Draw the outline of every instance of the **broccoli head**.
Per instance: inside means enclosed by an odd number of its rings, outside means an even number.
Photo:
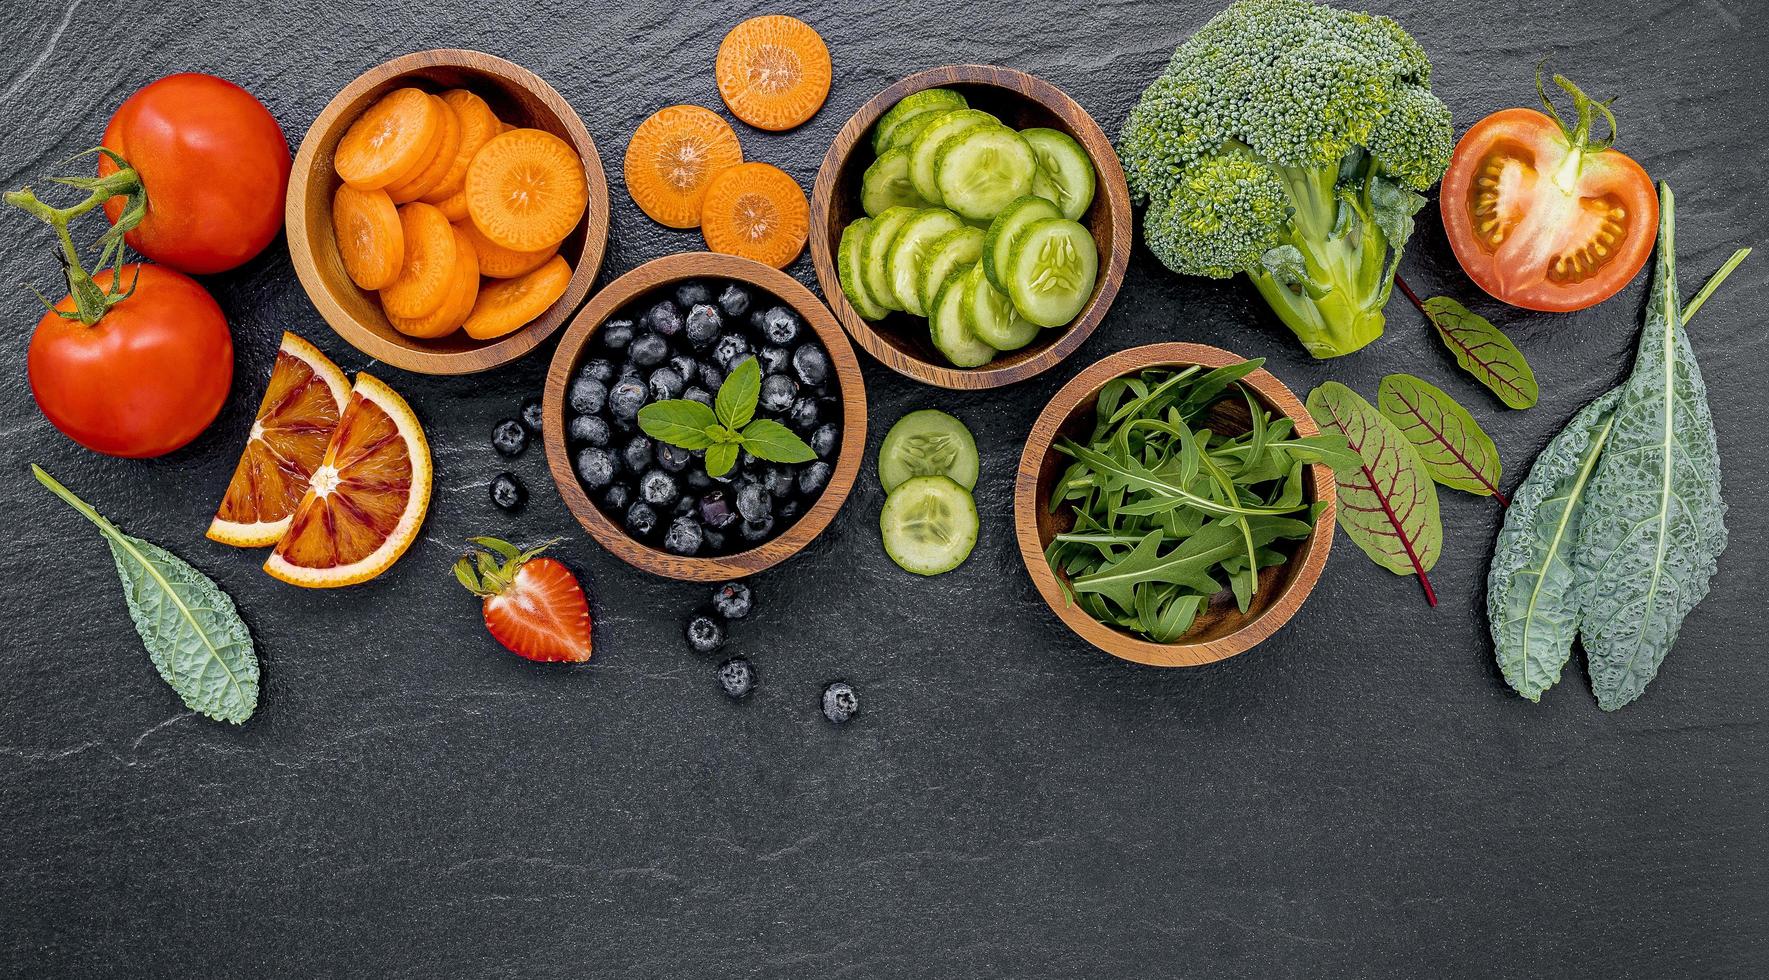
[[[1237,0],[1177,49],[1164,74],[1149,86],[1125,124],[1118,146],[1133,198],[1147,205],[1144,238],[1159,261],[1179,273],[1225,278],[1244,271],[1279,316],[1317,358],[1351,353],[1379,337],[1398,260],[1426,191],[1441,178],[1449,162],[1453,137],[1448,109],[1429,89],[1430,65],[1421,47],[1394,20],[1299,0]]]

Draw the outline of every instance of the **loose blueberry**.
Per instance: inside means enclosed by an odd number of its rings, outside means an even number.
[[[612,384],[617,376],[615,365],[607,359],[599,358],[587,361],[579,373],[579,377],[585,377],[592,378],[605,384]]]
[[[524,505],[527,499],[526,489],[512,473],[502,472],[495,476],[489,485],[489,494],[494,505],[504,510],[511,511],[519,509]]]
[[[636,418],[640,409],[646,404],[648,397],[648,387],[636,379],[628,379],[619,381],[609,393],[608,398],[610,412],[616,420],[630,421]]]
[[[726,638],[726,630],[718,620],[705,614],[696,614],[689,619],[685,627],[685,636],[690,646],[695,652],[704,654],[714,652],[724,645]]]
[[[642,368],[654,367],[662,363],[669,355],[668,344],[664,337],[656,333],[646,333],[635,339],[629,348],[628,355],[633,363]]]
[[[833,468],[826,462],[818,460],[803,467],[799,472],[797,478],[798,489],[802,495],[809,497],[819,493],[826,486]]]
[[[699,502],[699,512],[701,520],[706,526],[717,529],[727,528],[739,518],[737,512],[732,506],[729,495],[724,489],[714,489],[702,496]]]
[[[636,536],[643,537],[649,536],[655,529],[658,519],[655,509],[642,501],[632,503],[628,510],[625,519],[627,529]]]
[[[712,290],[703,282],[696,280],[690,280],[677,286],[674,294],[676,302],[681,308],[686,309],[699,304],[710,304],[713,300]]]
[[[642,473],[650,468],[653,461],[653,441],[645,436],[639,435],[633,437],[622,450],[622,460],[633,474]]]
[[[727,373],[715,363],[704,362],[699,365],[699,376],[701,384],[709,393],[716,394],[722,385]]]
[[[595,446],[606,446],[610,442],[611,434],[608,422],[600,416],[582,415],[573,418],[568,425],[568,441]]]
[[[680,473],[693,459],[690,451],[659,440],[656,444],[654,454],[657,465],[664,471],[671,473]]]
[[[684,324],[680,308],[673,303],[666,300],[656,303],[641,316],[640,324],[663,337],[673,337],[682,330]]]
[[[837,724],[844,724],[852,719],[860,710],[860,700],[856,691],[847,682],[837,681],[827,685],[823,691],[821,705],[824,716],[831,722]]]
[[[768,518],[772,511],[772,497],[761,484],[753,482],[745,482],[738,487],[736,502],[738,512],[745,521],[759,522]]]
[[[632,489],[627,483],[618,483],[609,487],[604,493],[603,502],[606,508],[617,513],[625,511],[633,501],[633,494]]]
[[[692,556],[700,550],[703,540],[700,526],[690,517],[683,516],[675,519],[666,533],[663,545],[666,550],[678,555]]]
[[[528,440],[528,432],[517,419],[505,419],[496,424],[492,436],[492,444],[495,450],[502,455],[512,457],[520,455],[526,448]]]
[[[573,411],[586,415],[600,413],[606,405],[609,395],[609,390],[605,383],[594,378],[580,375],[571,385],[568,391],[568,401]]]
[[[756,681],[756,673],[749,661],[740,657],[730,659],[721,664],[717,670],[717,679],[720,687],[724,694],[734,700],[740,700],[746,697],[753,691]]]
[[[784,413],[790,410],[797,395],[799,386],[793,379],[783,374],[772,374],[764,378],[761,385],[758,404],[762,410],[772,413]]]
[[[761,315],[759,326],[763,334],[771,343],[779,345],[789,345],[799,336],[800,324],[797,316],[789,309],[783,306],[777,306],[768,310]]]
[[[756,353],[763,375],[786,374],[790,365],[790,351],[783,347],[775,345],[769,345],[762,348]]]
[[[750,345],[746,338],[739,334],[726,334],[718,339],[713,348],[712,355],[714,361],[724,372],[729,373],[743,360],[751,356]]]
[[[544,408],[543,400],[537,396],[531,396],[522,402],[520,420],[524,427],[532,434],[537,435],[541,434],[543,426]]]
[[[802,432],[809,431],[817,426],[821,418],[821,402],[812,395],[801,395],[793,401],[788,412],[789,421],[793,428]]]
[[[654,401],[665,401],[679,398],[685,389],[684,377],[672,367],[664,366],[653,371],[648,382],[649,397]]]
[[[813,386],[822,385],[828,378],[830,366],[826,353],[818,347],[811,344],[804,344],[794,351],[792,359],[795,372],[803,383]]]
[[[578,476],[583,483],[592,488],[607,486],[614,478],[618,465],[614,456],[604,448],[597,447],[583,449],[576,457],[576,468]]]
[[[707,304],[694,305],[689,311],[685,321],[685,335],[690,345],[697,349],[706,347],[716,339],[723,329],[724,323],[717,308]]]
[[[712,604],[716,612],[728,620],[744,619],[752,610],[752,594],[749,586],[740,582],[729,582],[720,586],[713,594]]]
[[[714,406],[714,397],[705,389],[698,386],[690,386],[685,389],[681,397],[686,400],[697,402],[710,408]]]
[[[839,444],[840,430],[834,423],[827,423],[820,426],[812,433],[808,442],[813,451],[821,458],[828,459],[834,454]]]
[[[611,351],[625,350],[635,338],[635,328],[631,320],[609,320],[596,333],[605,348]]]
[[[744,540],[754,543],[758,543],[766,540],[772,535],[774,527],[774,519],[771,515],[760,521],[743,521],[739,528],[739,534]]]
[[[655,508],[666,508],[671,506],[678,500],[678,489],[674,477],[660,469],[655,469],[644,474],[639,483],[640,498]]]

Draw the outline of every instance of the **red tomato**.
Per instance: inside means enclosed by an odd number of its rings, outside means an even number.
[[[1593,111],[1609,113],[1559,76],[1555,80],[1573,96],[1580,117],[1572,127],[1541,111],[1519,108],[1499,111],[1477,123],[1459,141],[1440,191],[1441,210],[1448,238],[1463,269],[1485,291],[1507,304],[1538,311],[1565,312],[1588,308],[1614,295],[1642,269],[1656,241],[1658,204],[1652,181],[1636,161],[1590,137]]]
[[[147,212],[141,224],[125,236],[130,246],[154,261],[190,274],[212,274],[239,266],[261,252],[281,230],[291,159],[284,135],[269,111],[248,92],[228,81],[203,73],[169,75],[140,89],[119,107],[104,133],[103,146],[122,156],[139,175],[147,195]],[[106,202],[105,213],[114,224],[123,213],[123,197]],[[118,166],[100,153],[97,173],[102,177],[115,173]]]
[[[233,367],[233,347],[223,312],[201,285],[185,275],[154,265],[124,265],[121,278],[126,288],[139,270],[135,291],[92,326],[45,311],[29,343],[27,363],[32,392],[43,414],[64,434],[89,449],[112,455],[137,458],[159,456],[189,443],[215,419],[229,391]],[[99,288],[108,289],[113,277],[108,268],[93,277]],[[67,297],[56,308],[72,312],[75,304]]]

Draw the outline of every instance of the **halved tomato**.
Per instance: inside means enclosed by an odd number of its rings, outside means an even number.
[[[1588,308],[1614,295],[1642,269],[1655,243],[1659,209],[1652,181],[1638,163],[1613,148],[1615,120],[1606,103],[1593,101],[1571,82],[1558,74],[1553,80],[1572,97],[1577,118],[1570,127],[1555,108],[1538,76],[1546,113],[1524,108],[1506,109],[1486,117],[1469,130],[1457,144],[1440,196],[1443,220],[1450,243],[1464,271],[1485,291],[1507,304],[1538,311],[1567,312]],[[1599,114],[1608,122],[1609,132],[1602,140],[1593,139],[1592,123]]]

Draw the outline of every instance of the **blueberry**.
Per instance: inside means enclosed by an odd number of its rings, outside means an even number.
[[[492,443],[495,450],[502,455],[512,457],[522,454],[528,443],[528,432],[517,419],[505,419],[496,424],[492,436]]]
[[[810,436],[809,444],[813,451],[821,458],[828,459],[835,453],[839,443],[840,430],[834,423],[827,423],[818,427]]]
[[[744,619],[752,610],[752,594],[749,586],[740,582],[729,582],[720,586],[713,594],[712,605],[719,614],[728,620]]]
[[[794,351],[792,359],[794,369],[800,380],[807,385],[816,386],[822,385],[828,378],[830,366],[826,353],[820,348],[810,344],[804,344]]]
[[[626,466],[635,474],[642,473],[651,467],[653,459],[653,441],[645,436],[639,435],[633,437],[622,450],[622,459]]]
[[[700,403],[710,408],[714,406],[714,397],[705,389],[698,386],[690,386],[685,389],[682,395],[683,399]]]
[[[725,371],[715,363],[704,362],[699,365],[699,376],[701,384],[709,393],[716,394],[722,385],[726,375]]]
[[[699,304],[707,304],[713,302],[713,295],[709,286],[699,280],[690,280],[677,286],[674,294],[676,302],[682,308],[687,309]]]
[[[832,470],[831,466],[826,462],[818,460],[803,467],[799,472],[797,478],[798,489],[803,496],[810,497],[820,492],[829,480]]]
[[[779,345],[789,345],[799,336],[800,324],[797,316],[789,309],[783,306],[776,306],[762,313],[758,325],[762,333],[771,343]]]
[[[683,495],[677,498],[676,502],[671,509],[673,516],[684,517],[690,515],[696,510],[697,502],[692,496]]]
[[[494,505],[504,510],[513,511],[521,508],[527,500],[527,490],[512,473],[502,472],[495,476],[489,485],[489,494]]]
[[[645,405],[648,397],[648,387],[636,379],[626,379],[617,383],[608,395],[608,406],[611,413],[616,420],[630,421],[636,418],[640,409]]]
[[[685,389],[684,377],[672,367],[664,366],[653,371],[648,382],[649,397],[654,401],[664,401],[679,398]]]
[[[639,366],[625,359],[618,368],[617,381],[643,380],[643,373]]]
[[[607,421],[600,416],[585,415],[574,417],[568,425],[568,438],[570,442],[598,446],[607,446],[611,438],[611,432]]]
[[[654,367],[660,364],[668,357],[669,351],[667,342],[664,337],[656,333],[646,333],[635,339],[629,348],[628,355],[632,363],[642,368]]]
[[[684,324],[680,308],[668,300],[657,302],[640,317],[640,324],[664,338],[673,337],[682,330]]]
[[[832,723],[843,724],[852,719],[860,710],[860,700],[857,693],[847,682],[835,681],[826,686],[822,695],[821,705],[824,716]]]
[[[522,401],[520,418],[522,425],[532,434],[537,435],[541,434],[543,426],[544,406],[543,400],[537,396],[532,396]]]
[[[700,550],[703,540],[702,532],[699,526],[691,517],[682,516],[672,522],[664,538],[663,545],[666,550],[679,555],[692,556]]]
[[[742,287],[733,283],[727,285],[719,295],[717,301],[720,308],[728,315],[732,317],[741,317],[747,312],[751,303],[751,298],[748,292]]]
[[[685,335],[690,345],[696,348],[703,348],[712,343],[722,331],[724,324],[717,307],[706,304],[699,304],[690,308],[685,321]]]
[[[783,498],[791,495],[796,487],[796,476],[791,467],[784,465],[774,465],[766,468],[763,472],[762,477],[764,486],[772,496]]]
[[[793,379],[783,374],[772,374],[764,378],[761,384],[758,405],[762,410],[772,413],[784,413],[790,410],[797,395],[799,386]]]
[[[689,619],[685,627],[685,636],[691,648],[697,653],[711,653],[722,647],[726,640],[726,632],[724,627],[716,618],[703,614],[696,614]]]
[[[714,489],[704,495],[699,502],[699,512],[702,523],[711,528],[720,529],[727,528],[738,519],[737,511],[732,507],[729,496],[724,489]]]
[[[625,511],[632,502],[632,489],[627,483],[618,483],[609,487],[604,493],[603,502],[606,508],[612,511],[619,512]]]
[[[655,529],[658,518],[654,508],[640,500],[632,504],[627,511],[625,521],[627,529],[636,536],[643,537],[650,535]]]
[[[600,413],[606,405],[609,395],[609,390],[605,383],[594,378],[580,375],[571,385],[568,391],[568,401],[573,411],[586,415]]]
[[[685,380],[693,378],[697,375],[698,367],[696,361],[691,357],[685,354],[674,354],[668,360],[668,366]]]
[[[611,351],[619,351],[627,348],[635,337],[635,329],[631,320],[608,320],[596,333],[603,347]]]
[[[617,375],[616,369],[613,363],[606,359],[598,358],[587,362],[579,371],[579,377],[585,377],[592,378],[605,384],[612,384]]]
[[[712,355],[714,361],[724,372],[729,373],[742,361],[751,355],[750,343],[741,334],[726,334],[718,339],[713,348]]]
[[[724,554],[727,546],[727,538],[724,531],[702,526],[702,536],[704,551],[714,554]]]
[[[702,491],[714,485],[714,481],[708,476],[702,466],[692,466],[684,473],[683,482],[688,488],[698,491]]]
[[[778,520],[789,522],[796,520],[802,511],[801,501],[796,498],[781,501],[775,509],[775,514]]]
[[[757,356],[763,375],[782,374],[787,373],[790,363],[790,353],[786,348],[775,345],[763,346],[757,353]]]
[[[792,427],[802,432],[815,428],[821,419],[821,405],[818,399],[810,395],[802,395],[793,401],[788,411],[788,416]]]
[[[658,441],[655,447],[654,455],[657,465],[664,471],[671,473],[679,473],[691,463],[693,458],[689,451],[662,441]]]
[[[583,449],[576,457],[576,470],[581,481],[592,489],[608,485],[614,478],[618,465],[614,456],[604,448],[597,447]]]
[[[772,511],[772,497],[761,484],[753,482],[745,482],[738,487],[736,502],[738,512],[745,521],[759,522],[768,518]]]
[[[658,469],[644,474],[639,483],[639,491],[641,499],[655,508],[666,508],[671,506],[678,500],[678,491],[675,479],[668,473]]]
[[[756,681],[756,673],[748,660],[739,657],[727,660],[718,667],[716,676],[720,687],[724,694],[734,700],[740,700],[746,697],[753,691]]]
[[[758,543],[766,540],[772,535],[774,527],[774,518],[770,516],[761,521],[744,521],[739,528],[739,534],[744,540],[754,543]]]

